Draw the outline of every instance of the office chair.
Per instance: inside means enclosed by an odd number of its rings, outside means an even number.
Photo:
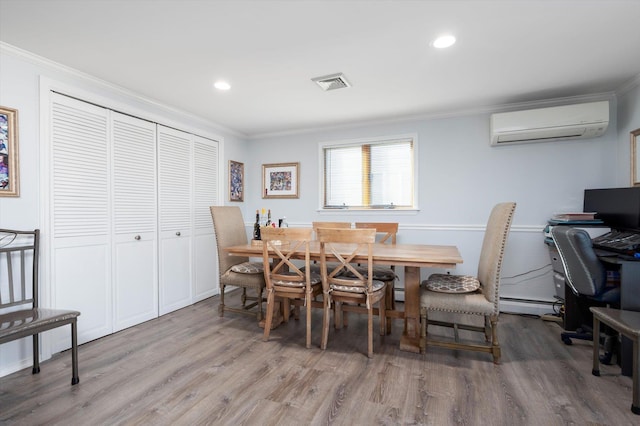
[[[620,302],[620,286],[607,286],[607,270],[595,253],[590,236],[585,230],[564,226],[557,226],[552,228],[551,233],[554,242],[558,250],[565,272],[566,283],[572,291],[578,298],[578,303],[586,313],[586,318],[589,322],[574,332],[561,332],[561,340],[568,345],[572,343],[571,339],[593,340],[593,334],[588,307],[593,306],[609,306],[618,307]],[[605,341],[606,354],[601,361],[606,364],[611,363],[613,336],[609,336]]]

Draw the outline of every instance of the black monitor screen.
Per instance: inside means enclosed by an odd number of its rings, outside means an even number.
[[[640,187],[629,187],[627,188],[591,189],[586,189],[584,195],[584,212],[597,212],[596,218],[602,220],[608,226],[614,229],[619,229],[640,230]]]

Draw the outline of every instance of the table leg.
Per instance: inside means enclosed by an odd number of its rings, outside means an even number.
[[[405,309],[405,330],[400,340],[400,349],[408,352],[420,353],[420,268],[412,266],[405,266],[405,299],[404,303]]]

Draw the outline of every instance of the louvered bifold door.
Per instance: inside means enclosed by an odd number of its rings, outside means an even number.
[[[51,110],[50,147],[48,160],[50,165],[49,180],[51,223],[51,254],[51,271],[52,281],[51,286],[53,307],[81,311],[81,316],[78,322],[78,342],[83,343],[112,333],[112,301],[110,261],[110,239],[111,229],[109,208],[110,202],[109,139],[108,110],[57,94],[52,94],[50,106]],[[67,330],[60,330],[53,339],[53,352],[71,347]]]
[[[159,311],[160,315],[167,313],[191,304],[192,294],[192,142],[192,136],[184,132],[158,125],[157,135],[158,145],[158,178],[160,243],[159,264]]]
[[[215,259],[216,246],[211,215],[209,207],[213,205],[217,205],[219,201],[218,196],[218,142],[198,136],[194,136],[194,259],[194,277],[193,292],[194,302],[199,301],[218,293],[217,261]]]
[[[159,316],[158,315],[157,243],[156,146],[156,124],[112,111],[113,179],[113,231],[114,235],[113,254],[114,294],[114,332]]]

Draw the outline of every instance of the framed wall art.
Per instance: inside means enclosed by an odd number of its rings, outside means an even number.
[[[299,163],[281,163],[277,164],[263,164],[262,168],[263,176],[263,199],[288,198],[299,198],[299,194],[298,190],[299,184]]]
[[[18,149],[18,110],[0,106],[0,197],[15,197],[19,196],[19,172]]]
[[[243,202],[244,194],[244,165],[243,163],[230,160],[229,163],[229,201],[236,202]]]
[[[630,132],[631,148],[631,174],[632,186],[640,186],[640,128]]]

